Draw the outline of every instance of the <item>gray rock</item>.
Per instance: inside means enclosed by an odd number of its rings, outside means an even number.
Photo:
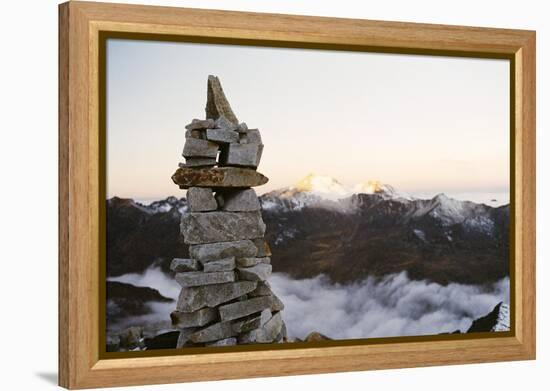
[[[173,311],[170,315],[172,321],[172,325],[177,328],[183,328],[196,327],[203,326],[211,322],[216,320],[218,316],[218,311],[215,309],[206,307],[193,312],[186,313],[179,311]]]
[[[106,338],[106,351],[109,352],[116,352],[120,350],[120,337],[117,335],[107,335]]]
[[[184,163],[179,163],[179,167],[181,168],[198,167],[210,167],[214,166],[218,163],[217,162],[215,158],[186,158],[186,162]]]
[[[261,209],[260,203],[255,191],[252,189],[246,189],[244,190],[239,190],[223,192],[223,203],[222,210],[229,211],[237,212],[244,211],[256,211]]]
[[[204,307],[215,307],[221,304],[238,298],[252,291],[256,288],[256,282],[248,281],[237,281],[239,282],[221,284],[209,285],[182,289],[179,296],[176,309],[183,312],[192,312]]]
[[[244,144],[231,144],[227,145],[226,149],[222,149],[222,153],[220,155],[220,164],[228,166],[247,167],[251,167],[255,168],[259,165],[263,149],[263,144],[257,144],[248,143]]]
[[[205,343],[205,346],[211,347],[220,346],[232,346],[237,344],[237,339],[233,337],[229,338],[228,338],[220,340],[213,342]]]
[[[197,261],[193,259],[188,259],[174,258],[171,263],[170,266],[170,270],[177,273],[185,272],[189,272],[196,271],[200,270],[200,263]]]
[[[218,154],[218,146],[217,144],[207,140],[198,139],[194,138],[187,138],[185,143],[184,148],[182,155],[187,158],[190,157],[197,157],[216,158]]]
[[[270,320],[262,327],[240,335],[239,336],[238,340],[240,344],[261,343],[270,343],[274,341],[281,332],[284,323],[280,311],[272,316]]]
[[[248,294],[249,297],[268,296],[274,296],[273,291],[272,293],[271,287],[267,281],[259,281],[256,289]],[[280,300],[276,297],[272,300],[277,303],[275,304],[277,305],[271,305],[278,308]]]
[[[205,136],[204,131],[198,130],[186,130],[185,135],[186,138],[205,139]]]
[[[220,306],[218,310],[219,310],[220,318],[223,321],[227,321],[236,319],[241,318],[254,313],[259,312],[271,306],[271,297],[262,296],[247,300],[224,305]]]
[[[234,124],[238,124],[239,122],[237,118],[233,112],[224,92],[220,82],[218,78],[212,75],[209,75],[207,85],[207,101],[205,110],[206,112],[206,118],[218,119],[222,115]]]
[[[240,133],[239,142],[241,144],[263,144],[260,131],[257,129],[251,129],[244,133]]]
[[[180,227],[185,243],[190,244],[200,244],[232,241],[255,238],[264,235],[266,226],[259,211],[253,212],[217,212],[199,213],[187,213],[182,215]]]
[[[189,338],[192,334],[198,330],[197,328],[188,328],[186,329],[181,329],[180,332],[177,343],[176,348],[181,348],[187,346],[192,345],[192,343]]]
[[[189,246],[189,253],[191,257],[200,261],[205,262],[231,257],[252,257],[256,255],[257,249],[253,242],[249,240],[240,240],[238,241],[224,242]]]
[[[260,131],[257,129],[250,129],[247,133],[247,143],[258,144],[263,144]]]
[[[266,240],[263,238],[257,238],[252,240],[258,250],[256,256],[259,257],[269,257],[272,255],[270,247]]]
[[[240,133],[246,133],[248,131],[248,127],[246,123],[243,122],[239,124],[237,130]]]
[[[245,268],[251,267],[257,265],[261,263],[268,264],[270,264],[270,258],[266,257],[245,257],[241,258],[238,258],[236,262],[238,267]]]
[[[311,332],[305,337],[304,342],[318,342],[330,340],[332,339],[316,331],[312,331],[314,332]]]
[[[210,273],[200,272],[193,272],[177,273],[175,277],[176,281],[183,287],[191,287],[226,283],[235,281],[235,273],[232,271],[228,272],[214,272]]]
[[[193,119],[191,123],[185,126],[185,129],[192,131],[193,130],[202,130],[210,128],[213,128],[215,125],[215,121],[212,119],[200,120],[202,119]]]
[[[239,135],[236,131],[225,129],[208,129],[206,132],[206,139],[213,142],[220,144],[233,143],[237,143],[239,140]]]
[[[238,321],[233,322],[233,328],[235,332],[242,333],[247,332],[252,330],[258,328],[262,327],[272,316],[271,309],[267,308],[262,310],[260,314],[251,315],[241,320],[236,320]]]
[[[188,207],[191,212],[198,212],[213,211],[217,209],[217,203],[214,197],[212,190],[209,188],[196,187],[192,187],[188,189],[186,198]]]
[[[271,307],[270,307],[273,312],[281,311],[284,309],[284,305],[280,299],[274,294],[272,294],[271,299]]]
[[[132,350],[137,348],[141,348],[145,345],[142,340],[142,327],[130,327],[124,330],[118,335],[119,339],[119,344],[120,348],[127,350]]]
[[[183,189],[191,187],[206,187],[218,189],[223,188],[243,188],[259,186],[268,182],[268,178],[252,169],[233,167],[197,168],[179,167],[172,177],[173,182]]]
[[[201,343],[215,341],[232,337],[237,335],[232,326],[230,322],[219,322],[197,331],[190,335],[189,339],[193,342],[197,343]]]
[[[272,268],[271,264],[260,263],[254,266],[243,268],[238,268],[239,279],[243,280],[256,281],[264,281],[268,279],[271,274]]]
[[[235,260],[234,256],[229,258],[225,258],[223,259],[206,262],[203,264],[204,272],[210,272],[229,271],[234,270],[236,266]]]
[[[237,131],[239,126],[233,123],[224,116],[222,114],[215,122],[215,126],[217,129],[221,129],[231,131]]]

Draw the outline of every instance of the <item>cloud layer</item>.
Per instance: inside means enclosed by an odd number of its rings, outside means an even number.
[[[489,313],[499,301],[509,303],[509,278],[504,279],[491,286],[479,286],[456,284],[444,286],[431,282],[410,280],[405,272],[378,278],[371,278],[349,285],[332,284],[326,277],[320,276],[311,279],[295,280],[284,274],[274,273],[269,280],[273,290],[285,304],[284,317],[290,337],[303,338],[312,331],[317,331],[334,339],[345,339],[436,334],[458,330],[467,331],[473,320]],[[177,299],[180,287],[174,279],[164,273],[157,267],[152,267],[142,274],[127,274],[110,280],[124,282],[139,286],[146,286],[156,289],[164,296]],[[116,328],[165,322],[169,321],[169,315],[176,303],[150,303],[151,313],[143,316],[128,318],[117,324]]]
[[[508,277],[489,287],[454,284],[445,286],[425,281],[414,281],[409,279],[405,272],[377,279],[371,278],[346,286],[330,283],[323,275],[310,279],[294,280],[283,274],[274,274],[270,280],[273,290],[285,304],[284,317],[290,337],[304,338],[310,331],[317,331],[334,339],[345,339],[436,334],[458,330],[467,331],[473,320],[490,312],[499,301],[509,302],[509,282]]]

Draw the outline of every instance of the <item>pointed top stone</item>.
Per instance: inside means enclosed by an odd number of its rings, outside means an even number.
[[[207,101],[205,110],[207,119],[217,119],[221,116],[223,116],[235,125],[238,125],[239,121],[233,112],[229,103],[225,95],[222,87],[219,78],[209,74],[207,85]]]

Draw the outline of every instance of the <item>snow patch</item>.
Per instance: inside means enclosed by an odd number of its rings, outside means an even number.
[[[507,304],[503,303],[500,306],[496,324],[492,329],[492,331],[509,331],[510,329],[510,316],[509,307]]]

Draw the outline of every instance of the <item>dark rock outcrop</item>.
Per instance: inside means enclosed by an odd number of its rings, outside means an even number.
[[[484,316],[473,321],[471,326],[467,331],[467,333],[482,332],[487,332],[494,331],[494,329],[497,325],[499,321],[499,314],[504,303],[500,302],[494,308],[490,313]]]

